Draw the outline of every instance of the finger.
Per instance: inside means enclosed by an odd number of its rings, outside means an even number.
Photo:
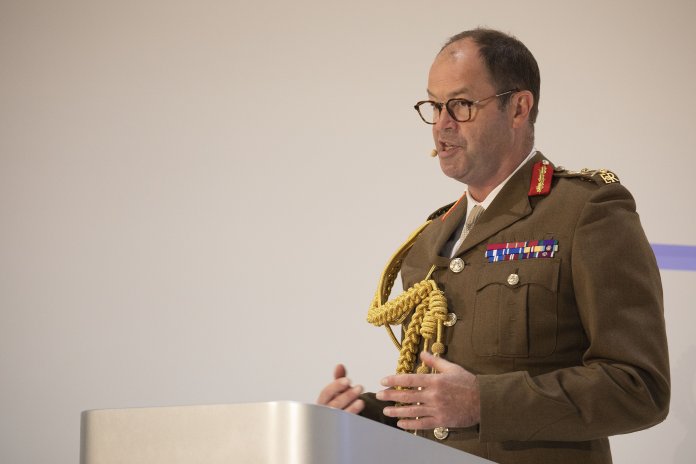
[[[337,409],[345,409],[357,400],[359,399],[359,395],[363,392],[363,386],[357,385],[346,390],[340,394],[333,397],[326,405]]]
[[[345,408],[344,407],[344,411],[355,414],[359,414],[365,407],[365,402],[361,399],[357,399],[352,403]]]
[[[323,405],[327,405],[333,398],[342,393],[350,388],[350,380],[345,377],[343,377],[333,381],[329,384],[321,391],[317,400],[317,403]]]
[[[397,427],[406,430],[422,430],[433,429],[442,426],[435,418],[431,417],[420,417],[416,418],[406,418],[398,420]]]
[[[420,353],[420,358],[424,363],[424,364],[432,369],[441,373],[445,373],[454,369],[460,370],[461,366],[450,362],[439,356],[435,356],[428,352],[424,351]]]
[[[421,390],[415,389],[410,389],[406,390],[402,389],[393,389],[389,389],[383,390],[376,393],[376,399],[384,401],[390,401],[402,403],[412,403],[423,402],[423,394]]]
[[[423,418],[432,416],[434,411],[430,408],[424,405],[414,404],[409,405],[384,407],[383,412],[386,417],[406,418]]]
[[[381,380],[381,385],[388,387],[424,387],[428,385],[431,378],[428,374],[399,374],[395,375],[391,375],[386,377]]]
[[[339,364],[335,366],[334,373],[334,379],[338,379],[342,377],[346,377],[347,373],[347,371],[344,365],[343,364]]]

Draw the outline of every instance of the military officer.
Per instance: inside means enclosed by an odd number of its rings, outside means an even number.
[[[466,185],[464,195],[452,205],[435,212],[409,248],[400,270],[405,288],[416,289],[420,284],[431,285],[446,298],[446,316],[438,316],[442,337],[431,343],[416,335],[421,369],[405,347],[400,358],[406,367],[382,380],[385,390],[369,395],[348,380],[344,365],[336,366],[334,380],[321,391],[317,403],[364,415],[501,463],[611,463],[608,436],[646,428],[666,418],[669,402],[669,371],[660,279],[655,259],[642,229],[632,197],[610,170],[569,171],[557,166],[534,148],[534,125],[538,111],[540,78],[537,63],[527,48],[514,37],[490,29],[476,29],[453,36],[439,52],[430,69],[426,99],[415,106],[423,120],[431,126],[442,173]],[[413,309],[407,322],[420,321]]]

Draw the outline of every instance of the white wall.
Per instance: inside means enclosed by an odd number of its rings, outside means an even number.
[[[570,167],[611,167],[634,193],[651,242],[696,245],[692,198],[695,132],[696,4],[692,1],[461,1],[283,1],[148,0],[96,1],[0,0],[0,461],[10,463],[77,462],[80,410],[99,408],[258,401],[281,399],[312,401],[338,361],[347,363],[352,378],[374,390],[380,377],[393,370],[397,354],[383,331],[363,322],[381,268],[395,247],[434,209],[459,197],[462,186],[445,178],[428,154],[432,147],[429,132],[410,106],[424,95],[427,72],[435,52],[449,35],[482,24],[515,33],[535,53],[542,71],[541,111],[537,128],[537,147],[558,163]],[[688,291],[696,285],[696,272],[663,272],[674,382],[673,412],[665,423],[645,432],[612,439],[616,462],[693,462],[696,452],[696,348],[691,329],[696,322]]]

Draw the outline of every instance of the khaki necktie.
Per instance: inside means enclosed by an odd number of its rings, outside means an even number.
[[[468,215],[460,237],[456,242],[451,252],[451,256],[453,256],[462,244],[469,233],[476,223],[480,216],[485,210],[481,205],[475,205]]]

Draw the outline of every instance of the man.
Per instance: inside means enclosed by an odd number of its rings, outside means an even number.
[[[334,371],[335,380],[323,389],[317,402],[385,422],[500,463],[611,463],[608,436],[647,428],[665,419],[669,402],[669,371],[659,271],[639,221],[632,196],[609,170],[570,172],[553,164],[534,148],[534,126],[539,102],[539,71],[533,56],[520,41],[497,31],[478,29],[452,36],[434,60],[428,79],[428,100],[417,105],[421,117],[431,125],[442,172],[466,185],[465,195],[449,209],[439,211],[415,241],[400,268],[405,289],[428,279],[446,296],[449,314],[438,356],[423,352],[420,360],[437,374],[409,373],[388,376],[381,382],[387,388],[374,396],[351,384],[342,365]],[[428,345],[419,337],[420,350]]]

